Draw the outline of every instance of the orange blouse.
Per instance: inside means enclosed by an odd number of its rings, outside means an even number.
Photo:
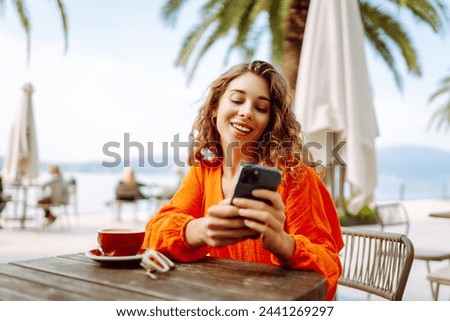
[[[153,216],[146,226],[146,234],[143,246],[155,249],[176,260],[183,262],[189,262],[199,260],[208,255],[218,257],[273,264],[280,266],[281,262],[272,254],[264,248],[260,239],[249,239],[230,245],[218,248],[214,248],[207,245],[195,248],[191,247],[187,242],[184,234],[186,225],[190,220],[205,216],[208,208],[219,203],[223,198],[221,184],[222,172],[221,167],[213,168],[202,165],[198,167],[191,167],[183,179],[180,187],[169,203],[160,208],[159,212]],[[343,246],[341,231],[337,213],[329,193],[319,177],[312,168],[304,168],[298,180],[284,179],[277,190],[285,205],[286,220],[285,229],[295,241],[295,248],[294,253],[287,265],[291,268],[316,271],[326,277],[328,290],[326,300],[333,300],[336,291],[338,278],[343,273],[338,254]]]

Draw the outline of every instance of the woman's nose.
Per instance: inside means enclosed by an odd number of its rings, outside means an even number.
[[[238,112],[239,116],[250,119],[252,118],[253,111],[252,108],[252,104],[248,102],[241,104],[239,111]]]

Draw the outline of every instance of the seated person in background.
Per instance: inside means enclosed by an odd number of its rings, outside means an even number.
[[[140,189],[144,184],[137,181],[133,169],[126,167],[128,168],[124,168],[123,178],[118,184],[115,191],[116,196],[116,200],[131,201],[142,199],[147,199],[148,197],[143,194]]]
[[[50,179],[42,185],[42,190],[46,193],[42,198],[38,200],[38,205],[44,209],[45,215],[47,225],[52,223],[56,220],[56,216],[52,214],[50,209],[50,205],[55,204],[67,204],[69,195],[68,194],[68,190],[65,182],[58,166],[54,165],[49,166]]]
[[[303,158],[303,143],[301,139],[301,128],[293,111],[290,90],[286,81],[270,64],[260,61],[237,65],[222,75],[210,85],[208,94],[193,125],[194,147],[189,156],[189,168],[173,198],[153,216],[147,224],[143,247],[155,249],[178,261],[196,261],[208,256],[271,264],[296,269],[317,271],[326,278],[328,287],[327,300],[333,300],[342,269],[338,253],[344,246],[337,212],[330,195],[313,165]],[[270,204],[261,201],[242,198],[231,200],[241,166],[245,162],[275,167],[283,172],[282,181],[277,191],[261,189],[253,191],[254,196],[269,200]]]

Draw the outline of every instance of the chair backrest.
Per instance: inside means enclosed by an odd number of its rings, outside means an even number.
[[[341,253],[341,258],[343,269],[343,274],[339,280],[339,284],[370,293],[392,301],[401,301],[407,282],[414,257],[414,248],[412,243],[405,235],[380,231],[355,229],[342,226],[342,230],[345,246]]]
[[[77,183],[76,179],[72,178],[66,180],[66,184],[69,194],[77,193],[76,192],[77,187]]]
[[[74,212],[76,213],[78,211],[77,206],[77,196],[78,198],[77,191],[77,180],[73,177],[66,181],[67,191],[69,195],[68,200],[68,204],[72,204],[74,208]]]
[[[140,189],[139,185],[133,186],[126,185],[121,182],[117,185],[115,192],[116,200],[133,201],[140,199]]]
[[[386,203],[384,204],[376,204],[374,211],[376,217],[377,223],[381,225],[381,229],[384,230],[388,226],[401,225],[405,225],[405,234],[408,235],[410,223],[406,208],[403,204],[399,203]]]

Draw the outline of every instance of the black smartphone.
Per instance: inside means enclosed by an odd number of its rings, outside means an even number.
[[[231,200],[231,205],[235,197],[256,199],[269,203],[271,203],[267,200],[263,199],[259,199],[255,197],[251,194],[254,189],[268,189],[274,191],[276,191],[281,179],[281,171],[277,169],[273,168],[250,164],[245,164],[241,169],[240,175],[237,184],[235,188],[234,194]]]

